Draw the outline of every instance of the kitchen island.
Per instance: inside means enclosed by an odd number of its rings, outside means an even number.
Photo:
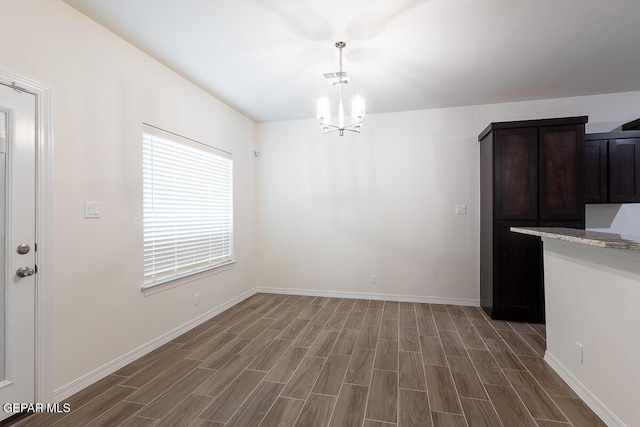
[[[587,404],[610,426],[640,426],[640,237],[565,228],[534,228],[512,227],[510,231],[542,238],[544,255],[544,281],[547,339],[545,359]]]

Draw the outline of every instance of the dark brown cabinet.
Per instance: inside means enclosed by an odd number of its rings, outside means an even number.
[[[585,137],[584,177],[585,199],[587,203],[640,203],[640,131],[618,131],[606,133],[590,134]]]
[[[588,117],[565,118],[495,123],[490,124],[479,136],[481,163],[481,306],[495,319],[535,322],[544,322],[544,297],[542,255],[542,245],[539,238],[510,232],[510,227],[554,226],[576,228],[584,228],[584,190],[583,186],[584,126]]]

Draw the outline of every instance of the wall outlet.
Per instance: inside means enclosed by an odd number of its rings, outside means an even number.
[[[579,363],[583,363],[584,349],[582,344],[578,342],[576,342],[576,358]]]
[[[195,305],[199,305],[200,301],[200,293],[195,293]]]
[[[370,280],[370,284],[377,284],[378,280],[377,275],[373,274],[372,276],[371,274]]]

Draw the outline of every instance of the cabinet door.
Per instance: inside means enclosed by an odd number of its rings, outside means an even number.
[[[497,319],[536,322],[544,322],[544,299],[542,278],[541,255],[541,242],[539,237],[510,232],[510,226],[537,226],[537,222],[523,222],[497,221],[494,225],[494,281],[494,296],[492,317]]]
[[[494,219],[528,219],[535,220],[538,216],[538,155],[537,128],[519,128],[511,129],[495,130],[494,139]]]
[[[553,126],[540,128],[539,152],[540,158],[540,219],[555,219],[578,220],[584,219],[584,196],[582,168],[584,145],[584,125],[574,126]]]
[[[613,203],[640,203],[640,139],[636,138],[609,140],[609,201]]]
[[[608,140],[590,140],[585,142],[584,157],[584,174],[585,196],[585,203],[608,203]]]

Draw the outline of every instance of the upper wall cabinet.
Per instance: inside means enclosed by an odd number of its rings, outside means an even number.
[[[590,134],[585,136],[585,153],[584,162],[585,176],[584,180],[585,190],[585,203],[640,203],[640,131],[620,131],[606,133]]]

